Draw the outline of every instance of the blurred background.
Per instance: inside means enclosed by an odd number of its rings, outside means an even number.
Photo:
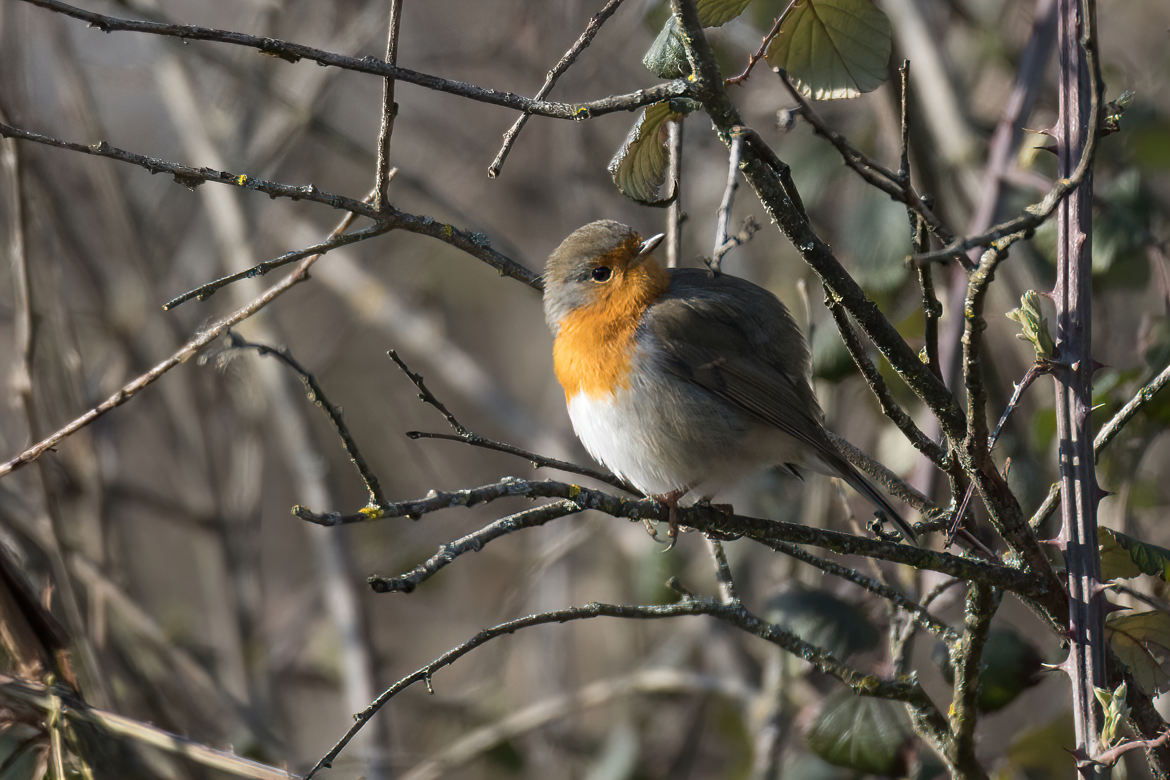
[[[675,599],[662,583],[672,574],[698,593],[715,591],[703,540],[687,533],[666,556],[638,525],[589,512],[502,539],[451,566],[411,594],[371,594],[364,577],[404,573],[448,541],[528,504],[527,500],[323,530],[290,516],[293,504],[352,513],[366,502],[363,488],[327,422],[293,374],[273,360],[216,345],[0,484],[0,540],[84,652],[74,662],[88,702],[299,773],[308,770],[379,691],[482,628],[525,614],[593,601],[652,603]],[[864,776],[812,755],[805,735],[837,687],[765,644],[703,619],[650,623],[600,620],[532,629],[487,645],[391,702],[324,777],[737,778],[756,775],[772,747],[787,778]],[[169,355],[201,327],[257,296],[280,272],[162,312],[161,303],[212,278],[324,239],[341,215],[325,207],[212,184],[193,188],[111,161],[20,142],[21,188],[5,180],[0,197],[0,244],[14,241],[14,197],[23,204],[34,342],[31,409],[7,380],[19,363],[15,266],[0,264],[0,361],[6,380],[0,439],[4,459],[63,425]],[[448,442],[407,440],[405,430],[445,431],[445,423],[384,354],[392,347],[472,431],[587,464],[568,424],[538,293],[437,240],[397,231],[323,257],[307,281],[236,329],[245,338],[289,349],[339,407],[391,499],[490,483],[505,475],[559,477],[513,457]],[[0,1],[0,108],[10,124],[87,145],[101,140],[142,154],[360,197],[372,187],[383,83],[371,76],[262,56],[247,48],[98,30],[18,0]],[[397,208],[484,233],[495,248],[535,271],[567,232],[595,218],[618,218],[649,234],[664,230],[666,213],[622,198],[605,169],[634,120],[629,113],[576,122],[532,118],[496,180],[485,173],[515,112],[399,83],[390,200]],[[1166,206],[1170,196],[1170,5],[1106,0],[1098,5],[1107,97],[1135,92],[1119,133],[1104,140],[1096,171],[1094,335],[1103,421],[1170,360]],[[892,65],[911,59],[913,168],[917,185],[961,233],[988,197],[998,217],[1036,201],[1050,185],[1055,165],[1039,133],[1016,134],[999,176],[986,179],[989,143],[1011,97],[1036,16],[1050,3],[882,1],[896,34]],[[921,296],[903,258],[911,251],[905,211],[845,169],[835,151],[799,120],[776,77],[763,65],[732,94],[745,118],[791,166],[816,228],[916,349],[922,342]],[[405,0],[398,64],[415,70],[531,96],[602,1]],[[946,503],[933,474],[884,418],[842,348],[812,274],[741,187],[732,226],[753,215],[764,228],[723,266],[770,288],[808,325],[828,425]],[[272,36],[355,56],[384,55],[385,0],[86,1],[88,10]],[[1170,396],[1150,404],[1101,460],[1102,524],[1167,546]],[[797,621],[807,612],[880,629],[889,622],[885,604],[746,541],[728,545],[740,590],[751,608]],[[1067,682],[1050,675],[981,724],[980,756],[1003,777],[1067,777]],[[627,0],[549,96],[576,102],[656,83],[639,61],[666,18],[664,3]],[[1033,356],[1004,316],[1024,290],[1052,288],[1051,237],[1043,230],[1006,262],[988,301],[991,408],[997,416]],[[683,264],[710,254],[728,157],[701,114],[685,122],[682,168]],[[1055,478],[1051,383],[1036,383],[996,450],[1029,514]],[[805,484],[763,474],[729,497],[742,512],[850,529],[870,511],[818,476]],[[817,105],[825,119],[889,168],[898,166],[898,106],[895,80],[862,98]],[[740,71],[785,3],[757,1],[745,16],[712,33],[726,75]],[[1060,660],[1055,638],[1010,598],[997,619],[1039,659]],[[1056,115],[1051,43],[1045,66],[1025,72],[1035,106],[1016,126],[1043,130]],[[930,637],[914,640],[912,665],[942,703],[948,695]],[[151,776],[224,777],[162,751],[141,751]],[[862,669],[889,669],[878,631],[844,645]],[[901,751],[878,774],[931,776],[929,750]],[[939,581],[888,568],[890,581],[920,595]],[[960,614],[962,587],[949,590],[934,607],[947,620]],[[793,595],[812,588],[839,598],[814,609]],[[30,733],[14,726],[0,738],[2,756]],[[943,300],[953,282],[948,267],[934,273]],[[6,777],[30,776],[27,761],[0,767]],[[1139,585],[1160,600],[1165,582]]]

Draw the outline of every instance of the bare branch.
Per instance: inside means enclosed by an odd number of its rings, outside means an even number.
[[[276,348],[263,344],[250,342],[241,337],[233,331],[229,331],[230,345],[232,349],[253,349],[262,356],[273,357],[294,371],[305,387],[310,401],[325,411],[342,442],[344,449],[357,470],[369,496],[371,505],[380,505],[386,501],[378,481],[357,446],[350,431],[344,422],[340,408],[330,402],[315,377],[296,360],[287,348]]]
[[[108,412],[125,403],[176,366],[182,364],[233,326],[251,316],[307,277],[308,271],[321,255],[315,254],[304,258],[296,268],[282,280],[234,312],[202,329],[165,360],[126,384],[110,397],[41,441],[0,465],[0,477],[35,460],[71,435],[84,428]],[[330,237],[340,236],[355,218],[352,212],[345,216],[334,230]]]
[[[539,101],[546,97],[560,77],[569,68],[584,49],[590,44],[604,22],[615,12],[623,0],[609,0],[604,7],[592,16],[585,29],[570,48],[546,75],[546,79],[534,99]],[[526,112],[516,119],[512,126],[504,133],[502,146],[488,169],[488,176],[494,178],[498,176],[503,164],[530,114]]]
[[[373,205],[376,210],[381,211],[388,201],[388,186],[392,176],[390,162],[390,147],[398,106],[394,99],[395,91],[395,80],[393,76],[386,76],[383,81],[383,94],[382,115],[377,148],[376,172]],[[385,62],[394,67],[397,62],[398,44],[401,25],[402,5],[403,0],[390,0],[387,41]]]
[[[808,661],[821,672],[834,676],[860,694],[904,701],[922,709],[934,710],[933,705],[917,682],[885,679],[861,673],[847,666],[827,651],[805,642],[788,630],[762,620],[739,605],[688,599],[671,605],[619,605],[596,603],[526,616],[484,630],[401,679],[385,691],[362,712],[354,715],[355,723],[304,777],[309,780],[320,770],[329,767],[367,722],[394,696],[420,681],[429,685],[435,673],[487,642],[529,627],[605,617],[641,620],[663,619],[687,616],[708,615],[733,625]]]
[[[1023,570],[907,545],[793,523],[726,513],[717,508],[701,504],[677,508],[677,517],[681,524],[723,540],[746,537],[784,553],[790,544],[809,544],[844,554],[865,556],[942,572],[958,578],[980,582],[1031,597],[1039,597],[1045,593],[1046,582]],[[430,512],[456,507],[468,507],[505,498],[556,498],[569,499],[585,508],[599,511],[617,518],[669,521],[669,508],[652,499],[634,499],[620,498],[589,487],[549,480],[541,481],[506,477],[497,482],[473,488],[443,492],[433,490],[423,498],[393,502],[347,514],[335,512],[319,513],[302,506],[293,507],[292,513],[303,520],[326,526],[342,525],[396,517],[418,518]]]
[[[590,477],[636,495],[642,494],[628,482],[606,471],[592,468],[545,456],[516,446],[486,438],[466,428],[427,387],[421,374],[412,371],[394,349],[387,353],[419,391],[419,399],[436,409],[444,418],[455,432],[454,435],[413,431],[405,433],[410,439],[431,439],[459,441],[472,446],[515,455],[529,461],[535,467],[546,467]]]
[[[104,32],[129,31],[193,40],[210,41],[253,48],[264,54],[295,62],[304,59],[320,64],[397,80],[481,102],[548,117],[578,121],[610,113],[631,110],[668,99],[685,96],[689,91],[688,82],[680,79],[632,92],[579,103],[567,103],[538,100],[507,92],[434,76],[393,65],[375,57],[356,58],[270,37],[260,37],[238,32],[203,27],[124,19],[84,10],[56,0],[22,0],[28,3],[87,22],[90,26]]]

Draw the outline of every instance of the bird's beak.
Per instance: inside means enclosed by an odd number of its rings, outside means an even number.
[[[644,240],[639,246],[637,254],[638,257],[644,257],[648,255],[661,243],[665,236],[664,232]]]

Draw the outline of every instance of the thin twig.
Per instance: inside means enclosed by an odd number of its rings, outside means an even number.
[[[895,606],[905,611],[910,618],[913,625],[919,625],[939,637],[949,642],[958,640],[958,632],[935,617],[927,611],[928,602],[917,603],[903,593],[856,570],[812,554],[801,548],[794,545],[775,545],[774,549],[814,567],[828,574],[839,577],[889,601]],[[953,584],[962,580],[951,580]]]
[[[715,274],[720,273],[722,258],[739,244],[729,239],[728,228],[735,192],[738,186],[739,168],[742,156],[743,136],[742,130],[738,132],[733,129],[729,151],[728,175],[727,182],[718,211],[713,253],[708,268]]]
[[[706,544],[714,565],[717,585],[722,603],[727,604],[741,604],[732,575],[726,554],[720,541],[709,537],[704,537]]]
[[[760,46],[750,57],[745,69],[738,75],[726,79],[725,84],[729,86],[739,84],[746,80],[756,65],[764,56],[771,42],[779,33],[785,19],[799,0],[790,0],[787,6],[775,19],[771,28],[763,38]]]
[[[1014,386],[1013,393],[989,437],[987,446],[989,453],[993,450],[1001,432],[1011,414],[1020,402],[1023,394],[1038,377],[1051,371],[1052,367],[1051,363],[1038,361],[1028,369],[1020,382]],[[948,532],[946,545],[950,546],[960,526],[970,500],[974,491],[974,483],[969,483],[964,494],[963,498],[953,516],[951,526]]]
[[[233,331],[229,331],[230,347],[234,349],[253,349],[263,356],[274,357],[296,373],[308,392],[308,399],[325,411],[342,442],[345,451],[356,468],[369,496],[371,505],[381,505],[386,501],[378,481],[364,458],[343,419],[341,409],[330,402],[314,376],[296,360],[287,348],[276,348],[263,344],[250,342],[241,337]]]
[[[639,491],[624,480],[609,472],[575,464],[546,456],[509,444],[484,437],[466,428],[427,387],[421,374],[412,371],[395,350],[389,350],[388,355],[392,359],[419,391],[419,399],[436,409],[444,418],[454,431],[455,435],[414,431],[407,431],[406,436],[412,439],[431,439],[459,441],[472,446],[515,455],[529,461],[535,467],[546,467],[590,477],[636,495],[642,495]]]
[[[317,189],[314,185],[295,186],[209,168],[195,168],[119,149],[103,141],[90,146],[67,141],[0,123],[0,136],[16,138],[137,165],[153,173],[168,172],[180,183],[191,186],[209,182],[254,189],[270,196],[315,202],[375,220],[382,231],[400,229],[438,239],[488,264],[502,275],[510,277],[538,290],[542,288],[540,276],[492,248],[488,237],[481,233],[464,230],[431,217],[415,215],[395,209],[388,205],[379,213],[368,203]],[[167,307],[213,292],[222,285],[213,282],[183,294],[168,302]],[[264,263],[227,278],[233,280],[242,275],[260,275]]]
[[[624,480],[606,471],[542,455],[538,453],[503,442],[487,438],[470,431],[453,434],[417,431],[407,431],[405,435],[412,440],[430,439],[461,442],[470,446],[514,455],[527,461],[535,468],[548,468],[588,477],[607,484],[624,491],[641,496],[641,492]]]
[[[438,91],[531,114],[577,121],[616,112],[626,111],[689,94],[689,85],[685,79],[679,79],[632,92],[579,103],[568,103],[538,100],[512,93],[422,73],[390,64],[376,57],[355,58],[284,40],[192,25],[180,25],[125,19],[84,10],[57,0],[22,0],[27,3],[87,22],[90,26],[103,32],[128,31],[193,40],[209,41],[253,48],[266,55],[275,56],[290,62],[308,60],[319,64],[401,81]]]
[[[772,549],[782,550],[782,545],[809,544],[843,554],[866,556],[945,573],[958,578],[980,582],[1035,598],[1045,593],[1047,582],[1024,570],[912,546],[794,523],[727,513],[711,506],[696,505],[676,509],[679,523],[700,532],[713,535],[722,540],[747,537]],[[454,507],[469,507],[505,498],[567,498],[582,506],[620,519],[669,521],[669,508],[652,499],[621,498],[586,486],[550,480],[528,480],[507,476],[497,482],[473,488],[442,492],[432,490],[424,498],[389,502],[382,506],[345,514],[334,512],[319,513],[302,506],[293,507],[292,513],[303,520],[326,526],[335,526],[396,517],[418,518],[427,513]]]
[[[898,428],[911,444],[939,468],[945,470],[948,458],[944,449],[926,436],[919,428],[908,413],[897,403],[877,368],[866,354],[863,345],[839,299],[826,287],[825,294],[825,303],[832,316],[848,352],[877,400],[883,412]]]
[[[35,460],[71,435],[84,428],[108,412],[125,403],[176,366],[187,361],[203,348],[235,325],[251,316],[307,277],[308,271],[321,255],[315,254],[304,258],[292,272],[259,296],[225,317],[199,330],[194,336],[162,362],[127,383],[111,396],[38,443],[26,449],[0,466],[0,477]],[[348,227],[356,216],[351,212],[344,216],[330,236],[340,236]]]
[[[533,626],[606,617],[641,620],[664,619],[687,616],[707,615],[726,622],[776,645],[808,661],[820,671],[835,677],[860,694],[903,701],[918,707],[933,709],[932,704],[917,682],[883,679],[853,670],[827,651],[805,642],[788,630],[762,620],[738,604],[720,604],[706,601],[688,599],[671,605],[619,605],[596,603],[526,616],[488,628],[449,650],[395,683],[385,691],[362,712],[354,716],[355,723],[304,777],[309,780],[321,769],[328,768],[369,720],[394,696],[418,682],[425,682],[429,688],[433,674],[489,641]]]
[[[665,244],[666,264],[668,268],[677,268],[681,263],[681,233],[684,214],[682,207],[682,155],[684,124],[681,116],[668,121],[668,136],[667,143],[668,165],[666,179],[672,188],[672,194],[667,208]]]
[[[910,67],[910,61],[905,58],[899,67],[899,83],[900,165],[896,176],[904,187],[908,187],[911,181],[909,145],[910,146],[909,83]],[[917,214],[915,210],[909,209],[912,213]]]
[[[573,63],[580,54],[591,42],[604,22],[615,12],[623,0],[609,0],[604,7],[592,16],[585,29],[575,42],[546,75],[546,80],[533,99],[539,101],[545,98],[560,77]],[[529,118],[530,113],[523,113],[503,135],[503,143],[495,158],[488,168],[488,176],[493,178],[497,177],[518,135]]]
[[[1129,740],[1121,743],[1112,748],[1098,753],[1089,760],[1091,764],[1110,767],[1116,764],[1124,754],[1136,749],[1142,749],[1148,752],[1159,747],[1166,746],[1170,741],[1170,730],[1167,730],[1157,737],[1152,739]]]
[[[1129,421],[1151,400],[1170,383],[1170,363],[1160,373],[1140,388],[1135,394],[1098,432],[1094,440],[1094,459],[1098,459],[1101,453],[1124,428]],[[1061,484],[1057,482],[1052,485],[1047,496],[1029,521],[1029,525],[1036,531],[1056,507],[1061,495]]]
[[[857,173],[865,181],[921,216],[931,231],[944,242],[954,241],[954,234],[933,211],[913,188],[908,176],[890,170],[866,155],[851,144],[843,135],[829,127],[795,86],[784,71],[777,70],[781,81],[797,104],[799,112],[818,134],[830,142],[838,151],[846,165]]]
[[[911,640],[916,633],[919,627],[926,627],[921,620],[912,619],[907,621],[891,642],[891,657],[895,673],[899,675],[905,675],[909,659],[907,651]],[[918,605],[924,612],[942,595],[949,589],[963,582],[963,580],[952,578],[948,578],[934,586],[922,599]],[[945,638],[950,642],[956,641],[959,637],[958,632],[946,625],[949,634]]]
[[[206,301],[209,297],[222,288],[241,280],[250,279],[265,275],[271,271],[310,256],[320,256],[332,250],[376,237],[388,232],[391,228],[381,223],[377,223],[361,230],[339,234],[319,243],[300,249],[290,251],[240,271],[225,275],[178,295],[164,303],[162,308],[168,311],[190,300]]]
[[[388,201],[388,186],[392,176],[389,163],[391,139],[398,110],[398,106],[395,100],[395,78],[387,75],[383,81],[382,115],[377,148],[376,175],[373,203],[375,210],[381,211]],[[403,0],[390,0],[387,41],[385,62],[394,67],[397,62],[398,44],[401,25],[402,6]]]
[[[535,527],[582,511],[582,507],[571,500],[566,499],[513,514],[499,519],[463,537],[441,546],[435,554],[408,572],[394,577],[370,576],[366,581],[376,593],[410,593],[420,584],[454,561],[458,557],[466,553],[479,551],[487,543],[502,536],[522,529]]]

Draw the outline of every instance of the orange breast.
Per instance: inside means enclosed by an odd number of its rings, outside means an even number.
[[[554,345],[554,368],[568,400],[583,392],[592,398],[602,398],[629,384],[635,333],[645,310],[668,289],[670,281],[669,273],[650,258],[637,266],[617,269],[611,283],[590,288],[594,296],[590,303],[578,308],[562,319]]]

